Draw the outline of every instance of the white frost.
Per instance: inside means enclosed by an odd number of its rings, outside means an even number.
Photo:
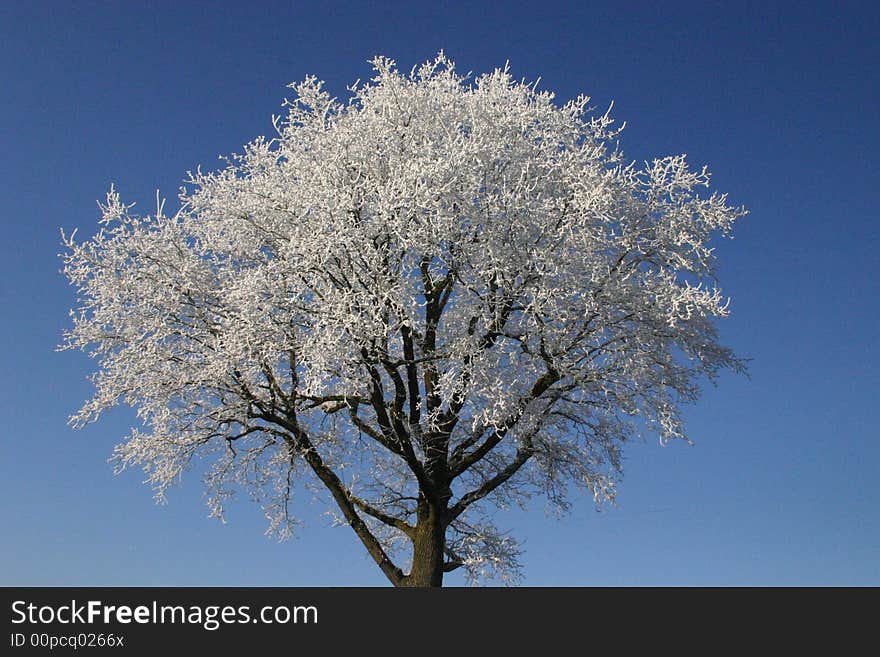
[[[118,466],[141,465],[160,496],[197,456],[215,460],[208,481],[213,515],[222,516],[223,502],[236,488],[247,488],[264,504],[274,532],[289,531],[291,488],[296,481],[319,481],[308,451],[319,454],[387,554],[408,543],[394,519],[413,525],[428,480],[454,516],[447,534],[449,559],[476,576],[515,572],[517,544],[474,514],[489,501],[503,505],[537,492],[564,509],[569,483],[588,489],[598,502],[613,498],[621,442],[645,428],[665,439],[684,437],[678,406],[697,397],[699,378],[742,363],[717,340],[713,319],[727,315],[726,302],[714,285],[711,235],[727,232],[744,210],[729,206],[724,195],[700,195],[710,176],[689,170],[684,156],[661,158],[638,168],[623,161],[610,115],[589,118],[586,96],[558,106],[552,94],[515,80],[505,68],[469,80],[442,55],[406,75],[380,56],[371,82],[352,88],[349,103],[332,99],[313,76],[298,85],[272,140],[256,139],[220,171],[192,173],[177,214],[137,217],[112,188],[102,206],[101,231],[87,242],[66,238],[65,272],[81,295],[64,347],[86,349],[97,359],[96,394],[72,420],[80,426],[121,401],[134,406],[145,424],[116,449]]]

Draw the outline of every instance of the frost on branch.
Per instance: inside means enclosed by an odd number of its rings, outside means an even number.
[[[71,420],[80,427],[119,402],[133,406],[145,424],[116,449],[117,467],[141,466],[160,497],[198,457],[212,460],[206,479],[212,515],[222,517],[224,500],[244,488],[264,505],[273,533],[289,532],[291,492],[301,481],[321,492],[393,583],[416,581],[417,559],[435,559],[440,545],[445,571],[463,566],[471,576],[516,573],[517,544],[483,519],[486,506],[516,504],[537,493],[564,510],[572,483],[601,502],[613,498],[623,441],[646,428],[662,439],[685,438],[679,407],[697,397],[700,378],[743,365],[718,339],[713,320],[727,315],[727,302],[715,285],[711,236],[726,233],[744,210],[730,206],[724,195],[701,193],[710,184],[707,170],[691,171],[683,155],[658,159],[640,168],[624,161],[610,115],[589,116],[586,96],[559,105],[552,94],[514,79],[506,68],[472,78],[459,75],[443,54],[403,75],[388,58],[375,58],[373,80],[351,87],[347,103],[331,97],[314,76],[297,85],[272,139],[256,139],[219,171],[191,173],[176,214],[135,215],[112,188],[104,204],[99,234],[82,243],[66,237],[65,272],[81,296],[64,347],[85,349],[98,361],[94,396]],[[409,576],[393,563],[400,548],[413,565]]]

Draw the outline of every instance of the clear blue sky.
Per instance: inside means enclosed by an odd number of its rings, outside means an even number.
[[[875,3],[571,3],[83,2],[3,2],[0,7],[0,192],[3,229],[0,253],[2,459],[0,469],[0,585],[385,585],[385,581],[348,529],[329,529],[321,509],[303,498],[298,508],[306,523],[295,540],[280,544],[262,536],[265,524],[258,506],[245,500],[234,506],[226,526],[208,518],[197,476],[172,493],[169,506],[156,507],[136,471],[115,478],[105,460],[133,417],[123,409],[83,432],[67,428],[66,419],[90,393],[91,361],[79,354],[54,352],[75,297],[59,272],[59,227],[95,232],[97,205],[111,182],[146,212],[160,187],[172,200],[187,169],[216,167],[218,157],[271,130],[270,116],[279,110],[288,83],[314,72],[336,91],[369,73],[367,60],[378,52],[394,58],[406,69],[444,49],[461,69],[483,72],[510,60],[513,72],[555,90],[562,99],[586,92],[602,110],[614,99],[616,117],[627,122],[621,145],[632,160],[686,151],[692,163],[710,165],[716,187],[751,209],[731,241],[719,242],[722,286],[732,297],[733,317],[721,325],[725,341],[752,361],[750,379],[727,375],[686,413],[695,445],[635,443],[628,447],[618,506],[597,514],[585,498],[561,521],[544,515],[540,506],[499,519],[524,539],[526,585],[880,585],[880,434],[875,413],[880,402],[880,291],[878,287],[878,193],[880,185],[877,66],[880,62],[880,11]]]

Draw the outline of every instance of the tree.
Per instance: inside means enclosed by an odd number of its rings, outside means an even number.
[[[589,491],[598,504],[612,499],[620,473],[621,444],[644,431],[668,439],[685,438],[679,407],[697,397],[700,380],[743,363],[719,342],[713,319],[728,314],[715,280],[711,236],[727,232],[744,210],[728,206],[725,195],[697,193],[710,182],[708,171],[690,171],[684,156],[659,158],[641,168],[624,162],[609,113],[589,118],[586,96],[558,105],[553,94],[512,78],[507,67],[474,78],[460,75],[442,54],[405,75],[386,57],[373,59],[375,78],[349,88],[350,102],[339,103],[314,76],[297,85],[273,139],[257,138],[216,173],[190,173],[175,215],[136,216],[112,187],[102,208],[101,230],[88,242],[66,237],[65,273],[80,292],[80,304],[63,347],[89,350],[98,361],[95,396],[71,420],[80,427],[119,402],[133,406],[144,423],[114,451],[118,469],[142,465],[160,498],[198,456],[212,459],[206,479],[213,516],[221,516],[228,496],[246,488],[264,505],[272,533],[289,534],[291,490],[299,482],[310,482],[353,530],[382,572],[396,586],[440,586],[445,573],[461,567],[472,577],[517,575],[517,542],[494,528],[487,509],[540,493],[565,510],[571,486]]]

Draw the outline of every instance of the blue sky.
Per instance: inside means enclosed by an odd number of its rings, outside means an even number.
[[[75,298],[59,271],[60,227],[94,233],[99,200],[111,183],[145,211],[153,207],[157,187],[173,200],[187,169],[219,167],[218,159],[260,134],[270,134],[288,84],[314,72],[336,92],[369,73],[368,59],[381,52],[408,68],[444,49],[461,69],[483,72],[509,61],[517,77],[537,78],[563,100],[585,92],[602,111],[614,99],[616,118],[628,121],[620,143],[632,160],[685,152],[693,164],[709,164],[715,186],[751,210],[730,241],[718,242],[722,287],[732,298],[732,317],[720,326],[724,340],[751,361],[751,378],[726,375],[686,412],[694,445],[634,443],[627,448],[618,506],[597,513],[585,498],[562,521],[544,515],[542,505],[498,518],[524,540],[525,585],[880,585],[880,449],[876,417],[880,386],[877,191],[880,187],[877,65],[880,61],[880,10],[872,3],[454,3],[254,2],[1,3],[0,13],[0,194],[2,198],[0,410],[4,432],[0,473],[0,585],[385,585],[383,577],[347,529],[330,529],[320,507],[302,498],[300,537],[281,544],[262,536],[266,525],[258,507],[245,500],[234,506],[226,526],[208,518],[198,477],[191,477],[159,508],[135,471],[114,478],[106,458],[133,418],[126,409],[81,432],[66,427],[66,419],[90,393],[91,362],[81,354],[54,353]]]

